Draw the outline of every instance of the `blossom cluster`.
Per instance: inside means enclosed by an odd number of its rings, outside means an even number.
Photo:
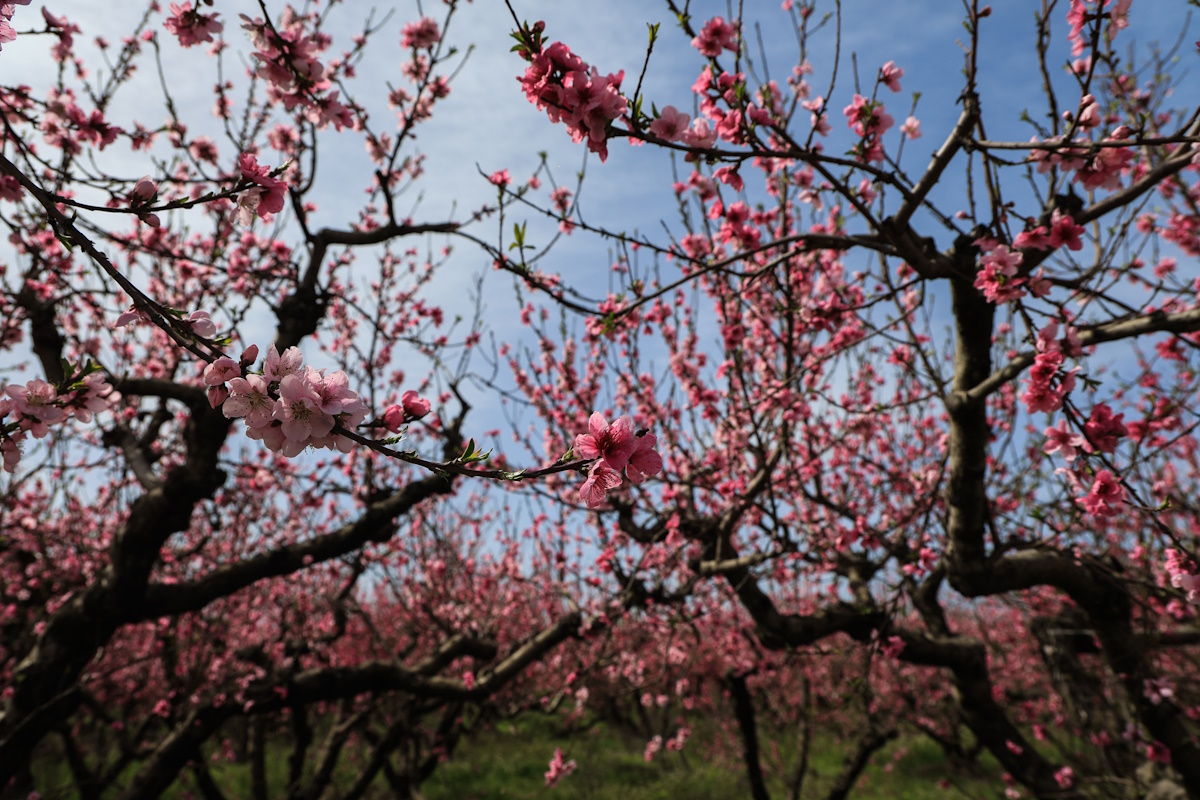
[[[545,787],[552,788],[562,779],[576,770],[577,764],[575,760],[564,761],[563,753],[561,748],[556,748],[553,759],[549,763],[549,768],[545,775]]]
[[[1165,551],[1166,558],[1165,569],[1172,586],[1186,592],[1188,602],[1194,605],[1200,605],[1200,577],[1194,565],[1186,555],[1180,551],[1170,548]]]
[[[603,162],[607,157],[608,126],[627,112],[627,100],[620,92],[624,71],[604,76],[577,56],[563,43],[555,42],[543,48],[538,41],[536,51],[523,51],[530,64],[519,80],[528,100],[547,113],[552,122],[565,124],[574,142],[578,143],[586,138],[589,150],[598,154]]]
[[[181,46],[187,48],[203,42],[213,42],[212,35],[221,33],[224,26],[217,18],[217,14],[202,14],[189,2],[184,4],[170,3],[169,8],[170,15],[164,22],[164,28],[177,37]]]
[[[0,389],[0,451],[4,471],[13,473],[21,457],[20,446],[27,434],[35,438],[42,438],[48,435],[50,425],[61,423],[72,417],[82,422],[90,422],[94,413],[104,410],[119,400],[120,396],[99,373],[92,373],[73,383],[62,393],[52,384],[40,379],[33,379],[22,385],[11,384]]]
[[[353,441],[333,431],[336,424],[352,430],[367,417],[367,405],[349,386],[348,376],[341,370],[330,372],[303,365],[302,353],[295,347],[287,348],[281,355],[273,344],[269,349],[261,373],[252,373],[247,370],[258,358],[258,347],[253,345],[242,354],[239,363],[224,355],[207,365],[203,373],[204,384],[209,387],[209,402],[215,408],[219,406],[226,417],[244,419],[248,438],[259,440],[271,450],[293,458],[309,447],[332,449],[349,452]],[[382,417],[383,425],[396,432],[403,423],[429,413],[429,403],[406,391],[401,406],[390,407]]]
[[[253,56],[259,63],[255,74],[267,82],[273,95],[277,96],[287,111],[299,106],[304,109],[306,118],[320,130],[332,122],[337,131],[355,124],[354,116],[350,109],[338,99],[339,90],[329,91],[333,84],[317,56],[330,45],[330,38],[324,33],[306,34],[304,20],[288,6],[273,27],[259,18],[251,18],[241,14],[242,28],[247,32],[256,51]]]
[[[597,508],[604,502],[607,492],[622,485],[621,470],[625,469],[625,476],[632,484],[638,484],[661,471],[663,464],[661,456],[654,448],[658,439],[649,432],[635,433],[631,419],[622,415],[610,425],[601,413],[595,411],[589,419],[589,433],[577,435],[574,446],[575,455],[584,459],[596,459],[589,469],[587,478],[580,491],[580,497],[588,508]]]

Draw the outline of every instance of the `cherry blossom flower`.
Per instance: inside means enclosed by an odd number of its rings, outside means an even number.
[[[702,54],[710,58],[719,56],[723,49],[736,53],[738,49],[737,28],[734,24],[725,21],[723,17],[717,16],[708,21],[697,36],[691,42]]]
[[[646,433],[635,439],[636,448],[630,456],[626,471],[626,475],[632,484],[640,484],[648,477],[658,474],[662,469],[663,463],[661,455],[653,449],[657,441],[655,435]]]
[[[588,477],[582,486],[580,492],[580,497],[588,508],[597,508],[605,502],[606,492],[621,485],[621,479],[619,472],[611,468],[605,460],[597,460],[589,470]]]
[[[577,456],[587,459],[601,458],[605,461],[609,469],[618,472],[626,466],[639,445],[634,433],[632,422],[628,416],[621,416],[610,425],[599,412],[594,412],[589,419],[589,434],[579,434],[575,439],[574,449]]]
[[[441,35],[437,21],[429,17],[425,17],[415,22],[406,23],[401,34],[401,45],[406,48],[423,49],[430,49],[440,41]]]
[[[904,70],[896,66],[894,61],[889,61],[880,68],[879,78],[881,82],[889,88],[892,92],[897,93],[901,91],[900,79],[904,76]]]
[[[690,116],[680,112],[671,104],[662,109],[658,118],[650,124],[649,129],[652,134],[668,141],[680,141],[688,130]]]
[[[914,140],[920,138],[922,134],[920,127],[921,124],[919,120],[913,116],[908,116],[905,121],[900,127],[900,130],[908,140]]]
[[[577,767],[576,760],[564,761],[563,754],[561,748],[556,748],[554,756],[549,763],[549,768],[545,775],[545,787],[552,788],[563,778],[575,771]]]
[[[260,428],[270,425],[275,401],[269,394],[267,382],[262,376],[250,374],[244,378],[238,377],[232,378],[229,383],[230,395],[222,406],[222,413],[228,418],[238,418],[245,417],[248,428]]]
[[[280,398],[273,411],[273,417],[282,423],[284,436],[295,442],[304,442],[311,437],[323,437],[328,435],[334,426],[334,417],[320,410],[320,397],[310,383],[297,374],[290,374],[281,379],[279,390]]]
[[[1093,485],[1087,495],[1077,499],[1088,513],[1098,518],[1112,517],[1118,513],[1117,503],[1124,497],[1124,491],[1113,474],[1110,470],[1105,469],[1096,474]]]
[[[1043,448],[1044,453],[1049,454],[1060,452],[1068,463],[1073,461],[1077,455],[1076,448],[1084,447],[1086,443],[1083,436],[1070,430],[1066,418],[1060,418],[1056,426],[1047,427],[1044,431],[1047,441]]]
[[[283,354],[279,354],[273,343],[269,348],[264,366],[264,371],[263,375],[267,382],[272,383],[278,382],[288,375],[299,372],[303,358],[299,349],[293,346],[286,349]]]
[[[196,336],[200,338],[209,339],[213,337],[217,332],[217,328],[215,323],[211,318],[208,312],[201,310],[196,310],[184,317],[182,321],[191,331]]]
[[[1124,414],[1119,414],[1114,416],[1111,409],[1107,404],[1101,403],[1094,407],[1089,419],[1084,425],[1084,433],[1087,439],[1083,448],[1089,452],[1098,451],[1108,453],[1114,452],[1119,439],[1127,436],[1129,432],[1123,422]]]
[[[164,21],[164,26],[168,31],[177,36],[181,45],[186,48],[204,42],[213,42],[212,35],[220,33],[223,29],[223,23],[218,21],[215,14],[201,14],[189,3],[183,4],[170,3],[169,8],[171,16]]]

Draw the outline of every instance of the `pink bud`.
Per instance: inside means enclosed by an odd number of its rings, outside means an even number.
[[[212,408],[218,408],[229,397],[230,391],[223,385],[218,386],[213,386],[208,389],[208,400]]]
[[[244,350],[240,357],[240,366],[244,368],[248,367],[255,363],[259,354],[259,349],[256,344],[252,344]]]
[[[429,413],[431,406],[429,401],[419,397],[415,391],[410,390],[403,393],[401,400],[405,417],[410,420],[419,419]]]
[[[387,429],[391,432],[395,433],[399,431],[403,425],[405,416],[404,411],[399,405],[391,405],[384,412],[382,419]]]

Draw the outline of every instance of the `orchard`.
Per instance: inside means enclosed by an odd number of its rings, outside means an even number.
[[[93,4],[0,3],[0,224],[0,719],[0,797],[237,797],[223,764],[247,765],[250,797],[412,797],[483,728],[527,715],[554,715],[567,730],[603,721],[638,736],[647,762],[699,748],[738,766],[747,797],[815,797],[808,761],[812,737],[833,736],[847,747],[844,767],[821,797],[850,797],[869,762],[893,741],[934,740],[950,765],[994,762],[996,798],[1200,797],[1200,504],[1200,94],[1188,77],[1200,58],[1184,0],[1018,0],[1006,3],[839,0],[726,3],[404,2],[373,11],[358,3],[316,2]],[[553,794],[588,768],[567,745],[545,752],[546,778],[518,791]],[[884,28],[906,7],[928,27],[920,44]]]

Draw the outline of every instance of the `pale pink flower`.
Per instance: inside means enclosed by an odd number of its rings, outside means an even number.
[[[921,137],[922,133],[920,128],[921,122],[913,116],[908,116],[905,121],[900,127],[900,130],[907,139],[914,140]]]
[[[1047,427],[1044,431],[1047,441],[1043,449],[1043,453],[1050,454],[1060,451],[1067,463],[1073,461],[1076,456],[1076,449],[1085,446],[1085,439],[1081,434],[1071,431],[1065,418],[1060,418],[1057,426]]]
[[[287,375],[298,373],[301,367],[303,358],[299,349],[293,346],[286,349],[282,355],[278,353],[277,349],[273,343],[268,351],[264,367],[264,377],[267,382],[272,383],[280,381]]]
[[[74,416],[80,421],[86,423],[90,422],[94,413],[104,410],[120,399],[121,395],[108,384],[104,376],[98,373],[93,373],[82,379],[83,387],[76,390],[70,401]]]
[[[57,403],[57,393],[54,386],[40,379],[33,379],[23,386],[9,385],[5,390],[13,402],[16,412],[39,423],[57,423],[65,417],[65,412]],[[46,434],[44,424],[29,428],[35,437],[40,438]]]
[[[580,497],[588,508],[598,508],[605,500],[606,492],[621,485],[621,478],[619,472],[613,469],[603,460],[597,460],[589,470],[588,477],[581,488]]]
[[[222,413],[228,418],[236,418],[245,417],[248,428],[261,428],[270,425],[275,401],[269,394],[266,380],[262,376],[250,374],[246,378],[236,377],[229,381],[230,396],[222,405]]]
[[[887,61],[880,70],[879,77],[880,81],[885,85],[893,92],[897,92],[901,91],[900,79],[904,76],[904,70],[896,66],[894,61]]]
[[[223,356],[205,366],[203,373],[203,381],[206,386],[216,386],[221,385],[236,377],[240,377],[240,367],[228,356]]]
[[[192,2],[181,5],[173,2],[169,6],[170,16],[164,22],[164,27],[170,32],[178,37],[180,44],[184,47],[189,47],[202,42],[213,42],[212,35],[221,33],[224,24],[218,21],[215,14],[202,14],[194,9]]]
[[[311,385],[302,377],[296,374],[288,374],[281,380],[279,390],[280,398],[273,411],[274,419],[281,421],[284,435],[291,441],[307,443],[309,439],[327,436],[333,428],[334,422],[333,417],[320,410],[320,397]]]
[[[192,312],[182,320],[191,330],[194,335],[198,337],[208,339],[213,337],[217,331],[216,325],[212,320],[208,312],[200,310]]]

